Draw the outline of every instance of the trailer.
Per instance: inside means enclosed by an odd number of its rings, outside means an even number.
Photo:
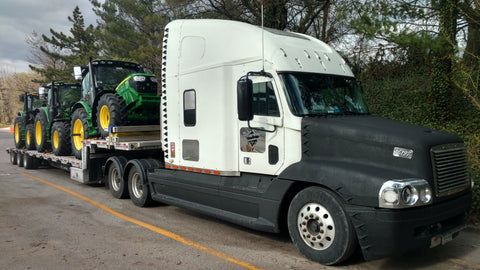
[[[193,210],[253,229],[268,232],[288,231],[293,243],[302,255],[311,260],[326,265],[337,264],[347,259],[359,248],[367,261],[418,249],[432,248],[450,241],[464,228],[471,204],[473,181],[469,168],[465,145],[458,136],[370,115],[363,99],[361,86],[343,58],[328,45],[308,35],[263,28],[239,22],[220,20],[176,20],[165,27],[161,84],[160,126],[144,131],[129,127],[121,128],[105,139],[82,140],[82,159],[55,157],[49,154],[9,149],[13,162],[23,161],[26,168],[31,167],[30,159],[46,161],[55,166],[69,169],[72,179],[86,183],[105,182],[115,198],[130,198],[135,205],[142,207],[156,201]],[[131,141],[123,135],[128,132],[139,140]]]

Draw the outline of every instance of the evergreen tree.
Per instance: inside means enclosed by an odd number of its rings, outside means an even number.
[[[59,81],[73,81],[72,71],[74,65],[85,65],[90,57],[97,57],[99,54],[99,48],[96,42],[96,29],[91,25],[85,27],[84,19],[77,5],[73,11],[72,17],[68,16],[68,20],[73,24],[69,35],[50,29],[51,38],[42,34],[43,44],[39,42],[39,46],[37,49],[55,63],[54,65],[30,66],[32,70],[37,72],[45,78],[44,82]],[[43,45],[48,44],[48,46]]]

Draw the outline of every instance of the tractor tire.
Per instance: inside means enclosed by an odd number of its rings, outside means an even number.
[[[87,112],[82,108],[80,108],[75,110],[72,116],[71,123],[71,147],[73,153],[77,159],[82,159],[82,140],[89,138],[88,126],[87,117]]]
[[[53,151],[56,156],[66,156],[71,155],[72,151],[71,140],[69,135],[70,131],[70,126],[68,123],[62,122],[55,122],[52,127],[51,135],[52,143],[52,147]]]
[[[97,124],[97,129],[103,139],[109,135],[108,127],[113,126],[122,126],[127,124],[128,110],[124,100],[119,96],[115,94],[108,93],[100,97],[97,108],[96,120]]]
[[[34,126],[35,124],[35,145],[38,152],[43,152],[50,149],[50,145],[48,141],[48,133],[47,128],[49,124],[46,114],[42,111],[40,111],[40,112],[36,114],[35,119]]]
[[[22,138],[22,134],[21,130],[23,125],[23,119],[20,117],[16,117],[14,120],[14,137],[15,147],[18,149],[22,148],[25,144],[25,141],[23,137]]]
[[[36,149],[34,133],[34,128],[33,124],[29,124],[26,126],[25,137],[25,145],[27,150],[34,150]]]

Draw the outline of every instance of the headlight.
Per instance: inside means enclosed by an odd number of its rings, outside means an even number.
[[[384,183],[381,188],[379,194],[379,207],[386,208],[404,208],[425,205],[432,203],[432,191],[430,186],[426,180],[420,179],[403,179],[401,180],[390,180]]]
[[[146,80],[146,77],[144,76],[135,76],[134,75],[133,80],[137,82],[142,82]]]

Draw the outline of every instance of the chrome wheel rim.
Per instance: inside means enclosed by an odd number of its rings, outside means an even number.
[[[318,250],[324,250],[331,246],[335,237],[335,225],[332,216],[326,208],[317,203],[310,203],[305,205],[300,209],[297,220],[298,230],[304,242],[313,249]]]

